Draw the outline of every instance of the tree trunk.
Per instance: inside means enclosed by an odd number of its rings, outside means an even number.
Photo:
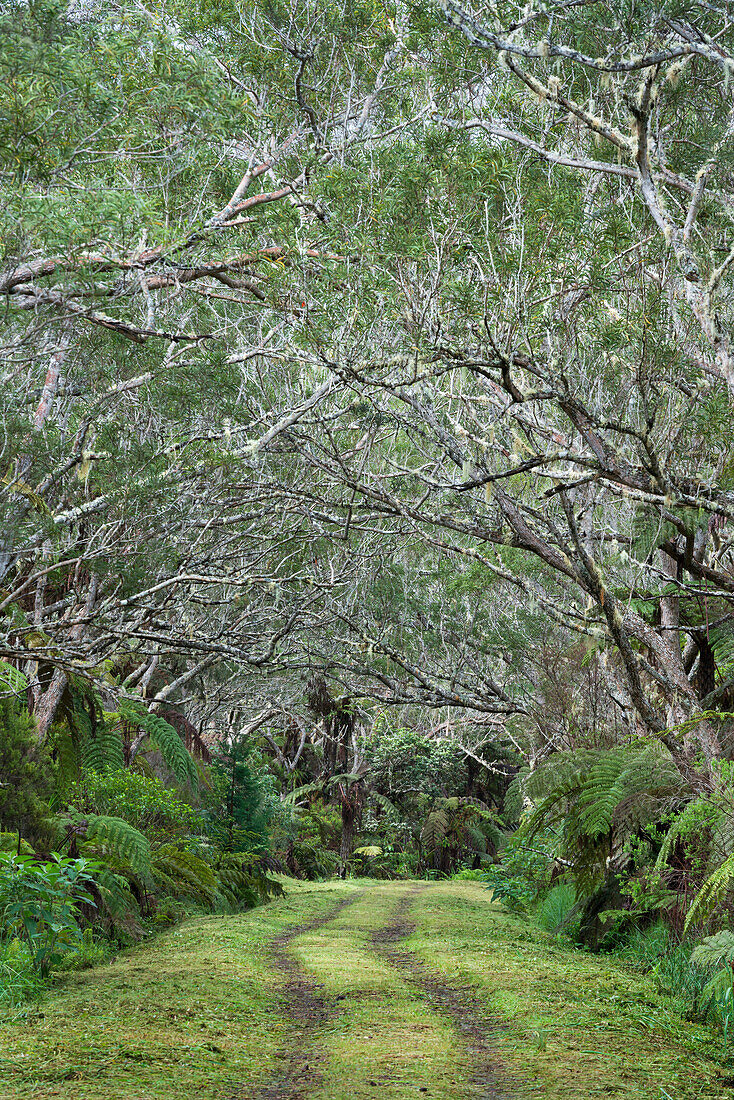
[[[348,790],[342,798],[341,807],[342,829],[339,862],[339,876],[345,879],[348,865],[352,850],[356,812],[356,806],[349,798]]]

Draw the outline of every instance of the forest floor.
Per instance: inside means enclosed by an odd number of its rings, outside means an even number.
[[[597,1096],[656,1100],[734,1099],[734,1062],[721,1061],[721,1043],[714,1031],[686,1021],[676,1000],[656,991],[651,981],[613,960],[576,951],[502,911],[476,883],[286,883],[286,898],[241,915],[194,919],[128,951],[100,968],[65,975],[43,1001],[0,1023],[0,1099],[59,1098],[78,1100],[417,1100],[588,1100]]]

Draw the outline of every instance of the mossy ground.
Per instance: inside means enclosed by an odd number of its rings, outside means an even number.
[[[284,1038],[285,1021],[273,1008],[273,979],[266,946],[284,929],[324,913],[344,892],[325,884],[314,889],[303,887],[278,903],[235,916],[198,918],[127,951],[103,967],[63,976],[47,998],[14,1023],[0,1025],[0,1096],[2,1100],[55,1097],[83,1100],[150,1100],[252,1096],[274,1070]]]
[[[373,945],[370,936],[388,923],[398,902],[412,887],[403,883],[289,884],[287,898],[241,916],[194,919],[94,970],[66,975],[48,997],[23,1018],[0,1025],[0,1099],[62,1097],[78,1100],[227,1100],[255,1098],[275,1074],[294,1037],[277,998],[282,976],[275,971],[268,945],[287,929],[323,915],[342,897],[364,890],[354,903],[324,926],[295,938],[290,947],[302,967],[319,985],[329,1005],[328,1019],[309,1036],[304,1074],[308,1100],[356,1100],[378,1096],[396,1100],[426,1096],[441,1100],[478,1096],[471,1039],[427,999],[406,969],[393,966]],[[477,883],[459,882],[432,884],[413,898],[409,915],[416,929],[398,948],[411,951],[484,1017],[507,1099],[587,1100],[598,1096],[657,1100],[734,1099],[727,1077],[734,1071],[718,1060],[721,1039],[710,1030],[684,1020],[677,1002],[656,992],[651,982],[613,961],[580,953],[501,911]],[[310,1088],[306,1065],[317,1068]]]

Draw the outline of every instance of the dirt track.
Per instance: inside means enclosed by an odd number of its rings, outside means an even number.
[[[292,1028],[292,1040],[281,1056],[282,1069],[258,1094],[256,1100],[302,1100],[328,1086],[324,1078],[324,1059],[318,1049],[319,1032],[336,1013],[344,1010],[345,995],[326,995],[321,984],[304,974],[289,947],[298,937],[327,927],[362,896],[362,892],[341,901],[320,918],[292,928],[277,938],[270,947],[273,967],[284,979],[279,1005]],[[434,1011],[448,1017],[456,1031],[456,1041],[471,1053],[473,1065],[469,1083],[472,1100],[504,1100],[512,1094],[500,1085],[500,1072],[491,1041],[491,1028],[479,1013],[477,1005],[466,991],[453,988],[426,967],[414,954],[396,946],[413,932],[415,927],[409,916],[412,905],[427,887],[418,886],[406,889],[385,924],[370,934],[366,941],[370,949],[382,957],[419,991]],[[338,954],[341,929],[334,928],[334,954]],[[379,1088],[377,1073],[372,1085]],[[389,989],[383,995],[390,998]]]
[[[281,1054],[282,1071],[258,1093],[257,1100],[301,1100],[323,1083],[323,1076],[320,1070],[318,1053],[309,1051],[310,1043],[318,1029],[325,1023],[334,1007],[336,998],[324,995],[318,983],[302,972],[289,948],[289,944],[298,936],[315,931],[329,924],[345,909],[355,903],[360,895],[356,894],[340,901],[324,915],[309,922],[293,927],[276,938],[270,948],[272,966],[284,981],[279,1000],[281,1010],[292,1026],[292,1042]],[[251,1099],[239,1094],[245,1100]]]
[[[453,988],[444,982],[438,975],[431,973],[415,954],[405,950],[399,950],[395,945],[409,936],[416,929],[409,917],[410,907],[426,887],[416,887],[401,898],[390,921],[381,929],[372,934],[372,945],[407,977],[409,981],[422,991],[433,1008],[449,1017],[476,1059],[476,1067],[472,1073],[471,1082],[476,1100],[500,1100],[511,1095],[510,1085],[500,1067],[491,1041],[492,1031],[498,1024],[487,1025],[476,1000],[465,990]]]

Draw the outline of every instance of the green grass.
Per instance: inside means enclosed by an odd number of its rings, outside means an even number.
[[[410,883],[289,884],[287,898],[239,916],[197,918],[94,969],[65,974],[44,1001],[27,1009],[25,1019],[0,1024],[0,1099],[61,1098],[80,1100],[222,1100],[253,1097],[278,1069],[278,1054],[293,1045],[292,1025],[278,1012],[280,977],[272,972],[267,946],[283,930],[326,912],[340,898],[363,889],[356,902],[326,925],[293,940],[293,954],[331,1000],[330,1017],[311,1036],[303,1055],[318,1074],[308,1100],[359,1100],[379,1096],[391,1100],[463,1100],[473,1095],[471,1042],[409,981],[410,975],[373,950],[369,933],[385,925]],[[414,896],[412,914],[417,930],[405,944],[451,986],[465,990],[489,1025],[508,1099],[586,1100],[612,1096],[622,1100],[734,1100],[734,1091],[725,1079],[734,1069],[717,1061],[721,1040],[713,1030],[685,1021],[677,1000],[657,991],[652,981],[618,960],[585,954],[503,912],[479,883],[442,881]]]
[[[533,1095],[562,1100],[588,1100],[593,1097],[641,1098],[683,1100],[698,1098],[733,1098],[734,1063],[720,1063],[721,1039],[711,1028],[691,1023],[683,1017],[679,1000],[657,991],[652,980],[607,957],[586,954],[507,914],[486,900],[486,891],[471,883],[441,883],[419,897],[413,911],[419,928],[407,944],[433,967],[454,982],[471,987],[498,1023],[496,1042],[499,1057],[513,1074],[526,1079],[527,1085],[513,1095]]]
[[[452,1025],[430,1008],[420,993],[369,944],[370,933],[383,927],[391,917],[396,902],[406,892],[403,884],[382,882],[368,886],[360,900],[319,931],[300,936],[293,947],[304,969],[315,977],[326,993],[340,998],[336,1016],[329,1023],[317,1046],[317,1059],[325,1078],[323,1087],[313,1093],[314,1100],[375,1100],[376,1093],[389,1100],[427,1095],[436,1100],[447,1100],[466,1095],[471,1060],[457,1039]]]
[[[273,980],[264,949],[273,937],[289,925],[305,921],[327,910],[341,894],[323,886],[312,890],[304,886],[277,904],[235,916],[196,918],[125,953],[103,967],[62,976],[46,1000],[26,1012],[24,1019],[0,1024],[0,1096],[2,1100],[57,1097],[81,1100],[161,1100],[192,1098],[203,1100],[241,1089],[237,1095],[249,1096],[274,1070],[279,1048],[284,1040],[284,1021],[273,1009]]]
[[[38,1000],[44,992],[45,984],[33,967],[28,950],[19,940],[0,945],[0,1016],[6,1019],[23,1016],[27,1003]]]

